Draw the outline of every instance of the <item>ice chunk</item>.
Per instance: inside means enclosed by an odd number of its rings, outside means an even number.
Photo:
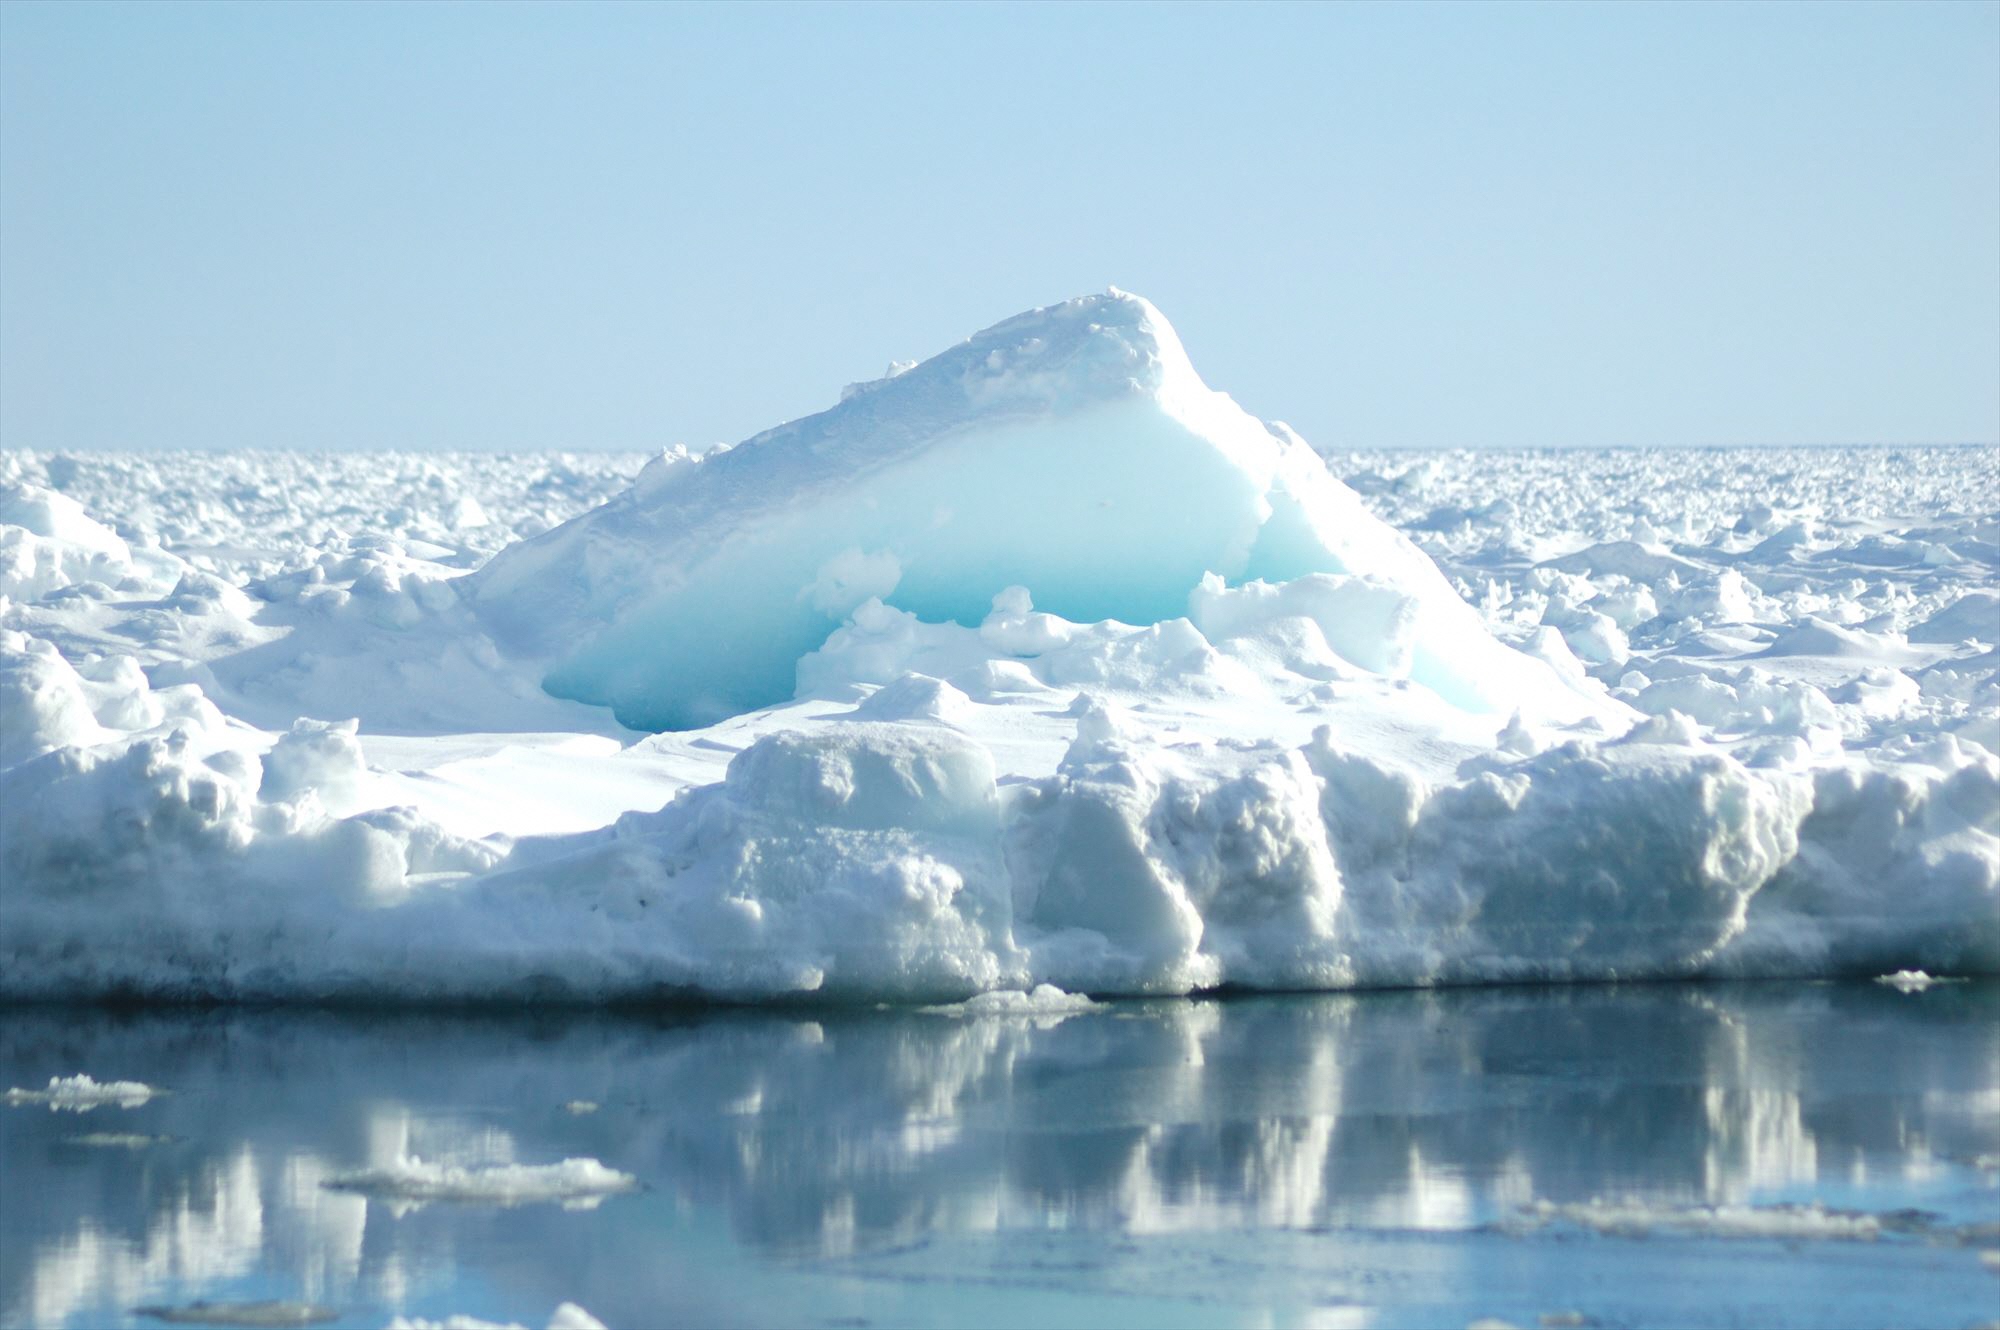
[[[993,600],[1015,586],[1063,620],[1148,625],[1180,617],[1203,578],[1279,582],[1324,573],[1337,579],[1287,593],[1345,655],[1372,670],[1408,674],[1468,710],[1527,708],[1569,720],[1602,706],[1498,643],[1415,546],[1364,508],[1293,433],[1261,423],[1200,381],[1168,322],[1147,301],[1116,291],[1023,314],[821,413],[670,469],[672,484],[641,483],[602,508],[505,552],[461,586],[500,640],[549,661],[545,687],[558,696],[611,706],[624,724],[653,730],[694,728],[793,696],[796,663],[872,597],[930,622],[977,626],[1012,651],[1037,650],[1046,625]]]
[[[90,582],[115,585],[134,570],[130,547],[116,533],[91,518],[82,506],[63,493],[33,485],[0,485],[0,596],[32,601],[69,586]]]
[[[1309,621],[1334,653],[1361,669],[1390,678],[1407,677],[1411,672],[1415,628],[1422,610],[1416,598],[1382,578],[1321,574],[1303,576],[1275,586],[1259,581],[1228,590],[1220,577],[1210,573],[1190,595],[1189,617],[1210,641],[1218,643],[1263,631],[1285,618]]]
[[[301,717],[263,758],[260,797],[273,800],[294,799],[308,791],[317,791],[327,804],[343,804],[350,801],[366,769],[357,739],[358,721],[324,722]]]
[[[16,632],[0,630],[0,769],[60,748],[94,743],[108,736],[94,717],[84,681],[50,643]]]
[[[144,1083],[125,1081],[96,1082],[89,1075],[80,1073],[72,1076],[52,1078],[45,1089],[37,1091],[14,1088],[5,1092],[4,1101],[9,1106],[43,1104],[53,1111],[87,1112],[102,1106],[137,1108],[162,1092]]]
[[[1904,993],[1921,992],[1943,981],[1921,970],[1906,969],[1875,977],[1874,982]]]
[[[859,718],[874,720],[923,720],[951,724],[970,721],[974,706],[964,692],[948,683],[917,673],[909,673],[871,695],[856,708],[855,715]]]
[[[938,1013],[971,1016],[1028,1017],[1060,1016],[1088,1010],[1098,1005],[1084,994],[1069,993],[1050,984],[1040,984],[1029,991],[997,990],[976,995],[962,1003],[939,1006],[927,1009]]]

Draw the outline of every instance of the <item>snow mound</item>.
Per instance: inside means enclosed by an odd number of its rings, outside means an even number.
[[[1116,291],[1022,314],[818,414],[702,456],[663,457],[612,503],[506,551],[460,585],[498,641],[547,660],[550,693],[612,708],[624,724],[653,731],[698,728],[793,696],[796,664],[864,603],[875,599],[929,622],[979,626],[1000,591],[1025,586],[1044,610],[1071,621],[1149,625],[1183,617],[1197,587],[1219,622],[1240,619],[1221,583],[1283,583],[1318,573],[1327,580],[1279,594],[1287,613],[1314,622],[1336,652],[1365,669],[1409,676],[1465,709],[1577,718],[1594,705],[1543,666],[1495,642],[1430,562],[1333,477],[1292,431],[1256,420],[1200,380],[1169,323],[1144,299]]]
[[[1952,979],[1936,977],[1920,970],[1900,970],[1893,973],[1875,977],[1874,982],[1905,994],[1922,992],[1941,983],[1956,982]]]
[[[1034,1018],[1069,1015],[1094,1008],[1097,1004],[1086,995],[1069,993],[1049,984],[1042,984],[1029,991],[1009,989],[981,993],[961,1003],[940,1005],[925,1009],[938,1014],[956,1016]]]

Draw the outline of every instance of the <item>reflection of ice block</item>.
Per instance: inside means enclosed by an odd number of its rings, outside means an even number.
[[[143,1112],[164,1143],[135,1153],[68,1148],[76,1120],[38,1110],[0,1111],[9,1192],[50,1202],[2,1209],[0,1323],[112,1325],[133,1306],[276,1297],[437,1317],[456,1305],[536,1325],[561,1297],[592,1307],[610,1324],[650,1324],[638,1308],[720,1306],[758,1323],[787,1321],[774,1262],[811,1276],[812,1254],[859,1256],[874,1278],[964,1288],[967,1260],[1044,1261],[1057,1243],[1087,1256],[1056,1268],[1070,1291],[1119,1297],[1154,1277],[1209,1315],[1242,1292],[1243,1251],[1254,1246],[1258,1269],[1353,1301],[1490,1295],[1490,1261],[1576,1260],[1575,1232],[1662,1238],[1611,1254],[1655,1271],[1713,1258],[1782,1299],[1820,1242],[1867,1239],[1884,1298],[1925,1296],[1944,1325],[1991,1298],[1991,1277],[1958,1244],[1981,1241],[1991,1172],[1993,985],[1945,984],[1911,996],[1864,984],[1515,988],[1080,1005],[1048,993],[974,1006],[1043,1010],[1044,1019],[957,1010],[682,1011],[664,1019],[569,1019],[548,1011],[404,1019],[267,1012],[128,1017],[54,1010],[15,1012],[0,1028],[0,1080],[16,1080],[58,1040],[82,1062],[174,1084]],[[592,1213],[563,1208],[614,1169],[646,1190]],[[322,1184],[356,1172],[373,1183],[366,1199]],[[1703,1254],[1663,1240],[1768,1245]],[[1381,1272],[1407,1260],[1432,1273],[1414,1284]],[[564,1109],[586,1091],[599,1108],[581,1120]],[[1715,1305],[1714,1285],[1693,1281],[1687,1294]],[[1790,1204],[1824,1187],[1829,1208]]]

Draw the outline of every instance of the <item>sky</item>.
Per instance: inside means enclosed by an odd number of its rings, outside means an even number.
[[[2000,442],[2000,3],[1783,4],[1027,5],[51,4],[0,3],[0,448],[631,449],[732,440],[834,403],[842,385],[936,352],[1011,313],[1116,284],[1161,306],[1211,385],[1329,448]]]

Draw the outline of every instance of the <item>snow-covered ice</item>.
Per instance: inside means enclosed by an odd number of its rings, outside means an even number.
[[[0,993],[10,996],[611,1000],[689,994],[1023,1003],[1043,984],[1070,994],[1638,977],[2000,971],[2000,462],[1989,449],[1323,455],[1205,386],[1155,308],[1116,291],[1022,315],[738,446],[640,456],[0,455]]]

